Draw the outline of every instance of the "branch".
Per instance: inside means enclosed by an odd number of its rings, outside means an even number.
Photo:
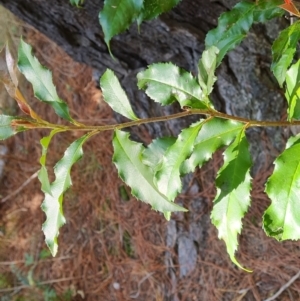
[[[298,279],[300,275],[300,271],[294,276],[285,284],[272,296],[271,297],[264,300],[265,301],[270,301],[274,300],[285,290],[294,282]]]
[[[284,127],[300,125],[300,121],[296,120],[290,121],[261,121],[244,118],[223,113],[214,110],[210,110],[192,109],[187,108],[185,111],[166,116],[153,117],[149,118],[141,119],[136,120],[118,124],[107,125],[101,126],[91,126],[79,124],[75,126],[74,125],[70,126],[53,124],[45,121],[41,123],[33,120],[29,122],[26,120],[23,124],[23,120],[19,120],[15,123],[19,126],[23,126],[28,129],[35,129],[39,128],[48,129],[59,129],[63,131],[90,131],[101,132],[111,130],[121,129],[140,125],[158,122],[162,122],[174,119],[180,118],[191,115],[205,115],[209,117],[215,117],[240,122],[245,124],[247,128],[254,127]]]
[[[38,176],[38,174],[39,170],[37,171],[28,178],[17,190],[13,191],[13,192],[2,199],[1,202],[2,203],[6,202],[7,200],[16,195],[26,186],[34,179]]]

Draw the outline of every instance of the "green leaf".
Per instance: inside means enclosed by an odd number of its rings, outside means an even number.
[[[195,141],[193,153],[191,155],[183,164],[181,170],[182,174],[193,172],[196,167],[201,167],[205,162],[209,160],[214,152],[223,146],[229,145],[236,136],[242,129],[244,125],[235,121],[230,120],[226,120],[218,118],[213,118],[204,124]]]
[[[116,129],[113,140],[114,151],[113,160],[117,168],[120,178],[128,185],[130,186],[132,195],[138,199],[151,205],[153,209],[164,213],[165,217],[169,220],[170,216],[170,212],[179,211],[185,211],[187,210],[171,202],[162,194],[158,191],[153,181],[153,172],[150,167],[147,166],[142,163],[142,154],[145,149],[142,144],[130,141],[128,133]]]
[[[156,184],[160,192],[167,196],[168,200],[174,200],[177,195],[182,189],[182,185],[180,177],[180,166],[188,156],[192,153],[194,145],[195,140],[202,126],[204,121],[200,121],[183,130],[173,145],[169,147],[164,156],[161,168],[157,172],[155,175]]]
[[[283,14],[282,10],[277,7],[279,4],[283,4],[281,0],[259,0],[258,2],[242,1],[235,5],[233,9],[221,15],[218,21],[218,26],[207,33],[205,41],[206,49],[214,45],[219,51],[217,58],[217,66],[219,65],[226,54],[237,46],[246,36],[254,22],[265,22],[273,18],[281,16]]]
[[[155,18],[162,13],[166,12],[170,10],[177,5],[180,1],[181,0],[163,0],[165,1],[157,0],[144,0],[143,3],[143,7],[138,18],[138,25],[139,25],[145,20],[150,20]]]
[[[207,48],[214,46],[219,49],[219,53],[217,59],[217,66],[219,65],[224,57],[227,53],[238,45],[246,36],[252,25],[253,21],[253,13],[255,9],[255,4],[247,1],[241,1],[231,10],[222,14],[218,21],[218,26],[214,29],[209,31],[206,36],[205,43]]]
[[[4,140],[16,134],[17,131],[11,126],[12,121],[16,119],[16,117],[4,115],[0,115],[0,140]]]
[[[151,144],[143,151],[142,156],[142,162],[146,165],[152,168],[153,171],[155,172],[160,169],[163,162],[164,155],[167,149],[175,143],[176,139],[175,137],[164,137],[153,140]]]
[[[286,75],[286,89],[285,94],[288,104],[288,120],[296,119],[300,119],[300,65],[300,60],[295,64],[293,64],[287,72]]]
[[[104,99],[114,111],[132,120],[137,120],[138,118],[133,111],[127,96],[125,92],[122,88],[117,77],[115,75],[112,70],[108,69],[102,76],[100,80],[100,84],[102,91]]]
[[[55,134],[61,131],[56,129],[57,130],[52,130],[50,134],[48,136],[44,137],[40,140],[40,143],[42,147],[42,154],[40,158],[40,159],[41,168],[38,174],[38,178],[41,183],[41,190],[45,193],[52,195],[49,178],[48,177],[48,172],[46,166],[46,159],[48,148],[49,145],[52,139]]]
[[[252,163],[244,130],[242,130],[238,135],[232,144],[228,147],[224,153],[224,164],[219,171],[216,180],[217,194],[214,200],[214,205],[211,215],[212,223],[218,228],[218,237],[224,240],[227,248],[227,251],[232,261],[241,268],[243,268],[238,262],[235,257],[235,253],[237,249],[238,245],[237,235],[240,234],[242,227],[242,223],[241,221],[250,204],[250,195],[251,183],[250,168]]]
[[[84,2],[84,0],[70,0],[71,5],[78,7],[82,7],[81,6]]]
[[[285,30],[281,31],[279,36],[274,42],[272,46],[272,52],[273,60],[271,68],[272,72],[273,70],[274,75],[278,81],[281,88],[284,83],[288,67],[289,67],[293,60],[294,55],[296,51],[297,45],[300,38],[300,23],[299,21],[286,28]]]
[[[42,209],[46,215],[46,220],[43,226],[43,231],[45,235],[45,240],[53,256],[55,256],[57,252],[58,247],[57,240],[59,234],[59,230],[61,226],[65,223],[65,218],[63,214],[63,209],[62,205],[63,201],[63,193],[69,188],[72,183],[70,173],[72,166],[82,157],[83,153],[82,146],[85,141],[89,138],[90,134],[86,134],[72,143],[67,149],[64,154],[62,158],[56,165],[54,168],[55,178],[54,182],[50,184],[50,191],[48,192],[49,187],[46,189],[44,201],[42,205]],[[44,145],[48,146],[46,139]]]
[[[103,10],[99,14],[99,20],[103,30],[105,38],[104,39],[107,45],[110,52],[110,40],[116,35],[126,30],[134,20],[136,20],[142,9],[143,5],[143,0],[105,0]]]
[[[190,73],[189,73],[170,63],[158,63],[150,66],[145,70],[137,74],[138,82],[138,87],[145,90],[148,96],[155,101],[163,105],[168,105],[177,100],[180,103],[181,107],[187,106],[192,108],[205,109],[213,105],[203,102],[204,95],[199,85]]]
[[[41,65],[36,57],[32,55],[32,47],[28,44],[21,40],[19,47],[18,56],[18,67],[21,72],[32,85],[34,91],[34,95],[40,100],[47,103],[53,107],[57,115],[71,122],[74,122],[69,113],[68,107],[66,103],[58,97],[56,89],[52,81],[52,73],[47,69]]]
[[[257,4],[256,5],[254,12],[254,21],[259,23],[263,23],[274,18],[282,16],[285,12],[277,6],[280,5],[284,2],[281,0],[259,0]]]
[[[267,235],[275,238],[280,241],[290,239],[295,240],[300,239],[300,202],[299,198],[300,184],[300,136],[298,135],[295,137],[291,137],[288,142],[286,149],[274,162],[275,166],[274,171],[268,180],[265,190],[272,202],[264,214],[263,221],[263,227]]]
[[[217,62],[217,56],[219,52],[219,49],[213,46],[212,46],[203,52],[202,57],[199,61],[198,66],[198,81],[202,89],[203,93],[207,96],[212,92],[213,86],[217,78],[215,75],[215,71]]]

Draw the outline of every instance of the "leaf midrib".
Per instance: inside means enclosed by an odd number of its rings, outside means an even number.
[[[59,179],[57,177],[57,170],[55,170],[55,176],[56,176],[55,180],[51,185],[51,189],[52,191],[52,187],[57,183],[55,182],[61,182],[63,183],[62,187],[61,192],[58,197],[58,198],[67,190],[65,189],[64,188],[67,176],[71,174],[70,173],[72,166],[77,162],[73,162],[73,160],[72,159],[70,166],[68,166],[67,171],[68,172],[64,173],[63,181],[59,181]],[[83,139],[76,149],[72,158],[77,154],[78,150],[79,149],[81,148],[83,144],[86,140],[89,137],[85,137],[85,139]],[[60,179],[62,178],[61,176]],[[61,162],[60,160],[59,162]]]
[[[128,116],[125,115],[125,117],[126,117],[133,120],[137,120],[137,118],[134,113],[132,109],[125,106],[124,107],[123,101],[121,101],[116,105],[120,105],[124,111],[128,114]],[[122,94],[125,99],[124,103],[130,104],[129,100],[127,96],[120,86],[118,87]],[[112,85],[111,86],[111,81],[108,80],[108,84],[116,99],[120,99],[115,92]],[[114,73],[113,76],[115,77]],[[132,118],[127,117],[129,116]],[[118,82],[117,84],[119,84]]]
[[[51,76],[51,72],[48,70],[43,70],[43,68],[39,63],[35,57],[31,54],[32,49],[29,48],[30,56],[26,55],[26,57],[27,57],[31,67],[34,71],[34,75],[37,80],[41,82],[43,86],[47,91],[51,97],[52,98],[51,102],[56,102],[61,103],[61,102],[57,94],[53,96],[52,93],[44,83],[45,82],[41,80],[35,75],[41,73],[39,72],[35,72],[39,70],[43,72],[48,72]],[[35,64],[37,68],[34,67],[34,63]],[[52,84],[54,85],[53,82]]]
[[[184,158],[180,163],[179,161],[179,159],[186,148],[187,144],[188,144],[195,134],[195,132],[199,131],[205,122],[205,121],[199,124],[200,125],[195,126],[195,130],[193,132],[186,141],[187,142],[183,145],[185,146],[181,148],[180,156],[178,155],[176,162],[176,164],[173,164],[173,168],[171,168],[171,172],[170,175],[173,175],[174,173],[174,169],[175,171],[177,170],[179,174],[179,166],[184,160]],[[168,182],[167,188],[168,186],[168,192],[170,189],[170,182],[171,184],[172,180],[170,176]],[[196,139],[196,137],[193,138]]]
[[[202,99],[195,96],[189,92],[185,90],[183,90],[183,89],[176,86],[171,85],[164,82],[153,79],[154,78],[143,77],[142,80],[150,81],[161,84],[168,86],[172,88],[174,88],[180,91],[180,92],[184,92],[184,93],[189,95],[189,96],[193,97],[201,102],[202,102]],[[201,93],[202,91],[202,90],[200,86],[197,86],[197,89],[198,87]],[[196,81],[195,83],[197,84]],[[206,105],[205,102],[204,104]]]
[[[120,140],[118,136],[118,135],[115,136],[118,138],[118,142],[121,148],[124,152],[131,163],[135,168],[137,171],[141,172],[140,173],[143,177],[146,182],[159,194],[167,201],[169,202],[165,197],[165,196],[160,193],[156,188],[153,181],[151,183],[147,176],[144,173],[144,171],[142,172],[139,171],[143,171],[139,169],[131,158],[131,157],[127,152]],[[138,145],[137,145],[141,150],[142,147]],[[145,167],[146,169],[146,166]]]
[[[228,134],[231,132],[237,131],[239,128],[235,128],[231,129],[227,131],[221,133],[217,135],[211,136],[207,139],[202,140],[198,143],[195,145],[195,149],[198,145],[202,145],[200,144],[205,143],[211,140],[214,140],[221,136]],[[243,125],[242,125],[239,127],[242,128],[243,128]]]
[[[254,11],[255,5],[252,6],[242,14],[240,14],[238,19],[233,23],[224,31],[222,31],[223,33],[222,37],[221,37],[211,45],[206,45],[209,46],[216,46],[219,42],[223,40],[224,38],[223,36],[230,31],[236,26],[236,23],[242,19],[244,19],[247,14],[253,10],[252,14]],[[218,28],[217,26],[216,30]],[[235,9],[238,10],[240,9]]]
[[[232,197],[235,198],[235,197],[233,194],[235,190],[234,187],[233,182],[231,182],[230,188],[230,192],[228,196],[228,202],[226,210],[226,221],[227,233],[230,233],[231,231],[230,227],[230,223],[228,223],[228,219],[227,219],[229,207],[229,203],[232,201]],[[239,135],[240,136],[239,139],[237,154],[235,157],[235,159],[238,158],[240,152],[241,146],[241,139],[242,141],[244,131],[241,131]],[[234,167],[233,178],[237,177],[236,176],[237,165],[235,162]],[[241,183],[242,184],[245,182]],[[236,248],[235,249],[236,251]]]

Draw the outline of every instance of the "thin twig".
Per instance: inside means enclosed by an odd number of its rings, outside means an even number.
[[[38,172],[40,171],[37,171],[29,177],[19,188],[1,200],[1,203],[3,203],[10,199],[12,197],[16,195],[26,186],[34,179],[38,176]]]
[[[139,281],[138,286],[137,292],[135,294],[131,294],[130,297],[133,299],[139,298],[138,297],[140,293],[140,288],[141,284],[154,274],[156,272],[150,272],[152,273],[147,273],[147,275],[145,276]]]
[[[285,290],[294,282],[298,279],[300,275],[300,270],[296,275],[292,277],[289,281],[278,290],[274,295],[269,298],[268,298],[263,301],[270,301],[274,300]]]
[[[44,121],[40,122],[37,122],[34,120],[21,119],[13,121],[12,125],[17,126],[22,126],[28,129],[59,129],[62,131],[96,131],[95,133],[106,131],[114,130],[118,129],[118,130],[134,126],[138,126],[143,124],[147,124],[157,122],[163,122],[191,115],[203,115],[210,116],[211,118],[215,117],[224,119],[229,120],[237,121],[245,124],[247,128],[254,127],[286,127],[300,125],[300,120],[284,121],[263,121],[253,120],[236,116],[230,115],[223,113],[210,109],[186,109],[184,112],[176,113],[171,115],[139,119],[123,123],[117,124],[113,124],[97,126],[93,126],[85,125],[78,123],[75,125],[69,126],[53,124]]]

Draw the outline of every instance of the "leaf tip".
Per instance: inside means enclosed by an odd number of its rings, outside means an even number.
[[[163,213],[166,220],[169,221],[170,221],[171,216],[171,212],[169,211],[167,211]]]
[[[229,255],[232,262],[238,267],[244,271],[251,273],[253,272],[253,271],[249,269],[244,267],[239,263],[234,254],[235,253],[231,253],[231,255],[229,252]]]
[[[58,246],[56,242],[51,242],[47,240],[45,240],[46,243],[50,251],[52,256],[55,257],[58,251]]]

